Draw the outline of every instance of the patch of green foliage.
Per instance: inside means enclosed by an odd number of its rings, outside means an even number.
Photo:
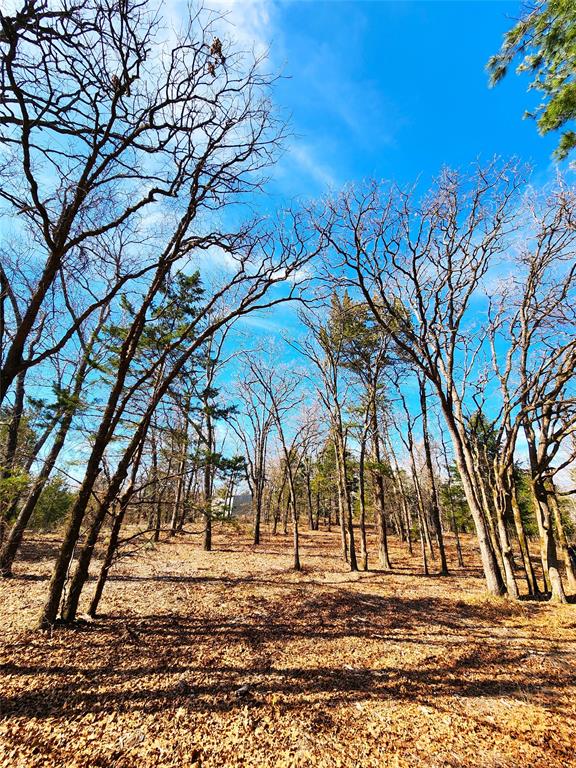
[[[47,482],[38,500],[30,523],[30,527],[36,530],[50,530],[58,526],[67,516],[74,502],[76,494],[69,488],[61,477],[56,476]]]
[[[534,113],[527,112],[525,116],[535,119],[541,134],[565,128],[576,117],[576,2],[572,0],[546,0],[525,14],[505,36],[500,52],[491,58],[487,65],[492,85],[500,81],[506,74],[510,66],[515,60],[520,59],[516,73],[528,72],[534,75],[530,87],[543,93],[543,100]],[[566,128],[562,134],[555,154],[558,159],[565,159],[576,146],[576,131]]]

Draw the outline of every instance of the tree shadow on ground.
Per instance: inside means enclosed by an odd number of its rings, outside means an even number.
[[[0,696],[0,716],[51,717],[117,711],[157,711],[173,704],[197,711],[231,710],[241,706],[262,707],[272,696],[282,696],[285,707],[297,709],[303,698],[321,701],[325,706],[375,699],[405,700],[426,703],[440,696],[457,696],[467,698],[523,696],[539,697],[548,709],[555,710],[556,694],[573,685],[574,644],[550,643],[559,662],[552,672],[542,671],[536,679],[530,666],[531,650],[523,644],[522,628],[507,629],[504,622],[519,611],[515,604],[470,603],[444,598],[401,598],[346,591],[341,589],[304,594],[300,601],[261,600],[240,617],[151,614],[127,620],[125,616],[108,615],[98,622],[80,625],[76,631],[55,631],[55,638],[61,641],[56,657],[47,654],[41,637],[33,633],[0,669],[1,673],[21,680],[23,688]],[[387,642],[383,652],[394,644],[417,646],[430,654],[414,662],[401,665],[388,665],[384,654],[382,668],[340,668],[323,664],[284,667],[276,662],[277,654],[288,642],[306,640],[322,649],[346,638]],[[226,661],[235,651],[243,660],[242,664]],[[236,692],[245,682],[249,687],[244,697]],[[538,610],[538,605],[522,611]]]

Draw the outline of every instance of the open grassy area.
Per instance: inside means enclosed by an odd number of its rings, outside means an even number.
[[[303,536],[303,573],[291,572],[290,537],[267,537],[259,548],[252,547],[247,532],[216,528],[213,553],[201,552],[197,536],[179,537],[118,563],[105,592],[99,619],[72,630],[57,629],[50,635],[29,630],[42,602],[56,539],[36,536],[29,537],[14,579],[0,583],[1,625],[0,765],[12,768],[60,766],[133,768],[207,766],[406,766],[559,767],[576,766],[576,607],[487,599],[471,542],[465,541],[466,568],[446,578],[422,578],[418,561],[407,557],[405,548],[392,541],[394,572],[348,573],[338,554],[338,532],[306,532]],[[454,564],[453,541],[449,539],[449,554]]]

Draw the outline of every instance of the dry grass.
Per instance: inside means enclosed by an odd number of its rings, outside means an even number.
[[[197,536],[168,541],[118,565],[105,592],[101,619],[72,630],[57,630],[50,636],[28,630],[41,605],[55,544],[49,536],[29,540],[13,580],[0,584],[3,609],[1,623],[0,765],[9,768],[64,766],[135,768],[206,766],[396,766],[511,768],[576,766],[576,607],[486,599],[475,556],[467,541],[466,561],[475,566],[444,578],[422,578],[417,560],[410,561],[399,544],[392,543],[394,572],[347,573],[339,559],[337,533],[305,533],[303,539],[304,573],[293,574],[288,537],[267,538],[259,548],[252,547],[245,532],[216,529],[214,553],[199,552]]]

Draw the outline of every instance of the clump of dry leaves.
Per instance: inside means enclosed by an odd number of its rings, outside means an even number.
[[[57,629],[50,635],[29,630],[42,602],[56,540],[49,536],[29,539],[13,580],[0,583],[1,615],[0,765],[12,768],[71,766],[78,768],[188,768],[234,766],[355,766],[394,767],[563,768],[576,765],[576,607],[487,599],[472,542],[466,542],[467,569],[454,569],[450,578],[422,577],[417,560],[408,559],[404,546],[392,543],[394,572],[349,573],[339,558],[338,533],[312,532],[303,534],[303,574],[292,573],[289,537],[266,537],[262,546],[252,547],[247,531],[216,529],[215,552],[200,552],[197,537],[177,537],[118,564],[101,603],[102,616],[73,630]]]

